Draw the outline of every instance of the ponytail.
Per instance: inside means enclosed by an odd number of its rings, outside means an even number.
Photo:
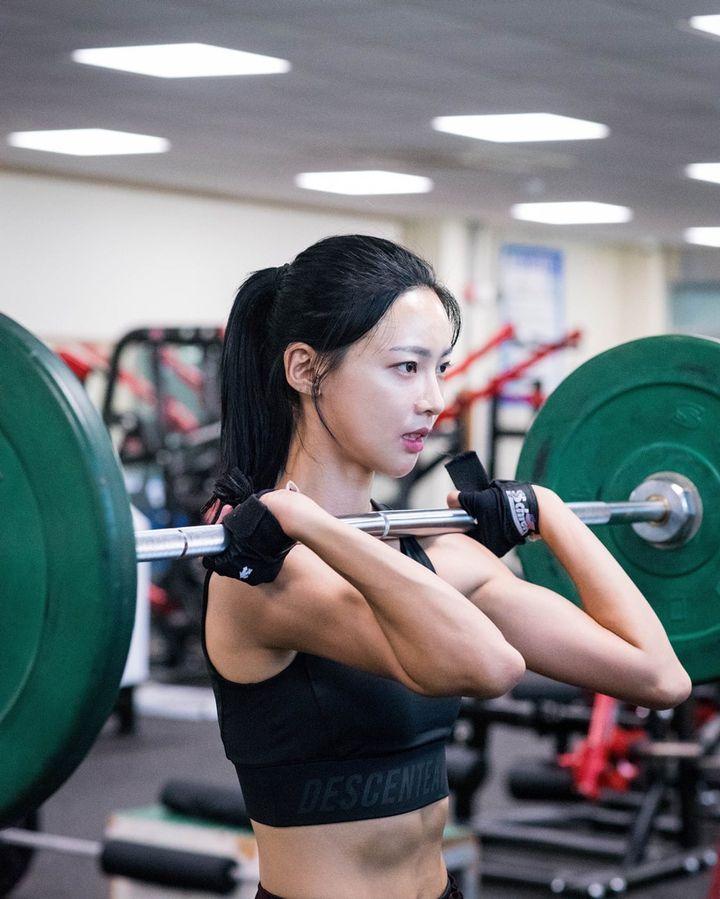
[[[239,289],[228,320],[220,367],[221,403],[221,478],[237,466],[249,479],[257,490],[273,488],[285,464],[292,436],[294,416],[291,394],[285,378],[283,359],[273,358],[269,337],[274,302],[284,273],[281,268],[263,269],[252,274]]]

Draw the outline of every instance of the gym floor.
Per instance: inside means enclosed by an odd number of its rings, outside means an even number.
[[[183,721],[141,717],[135,735],[115,736],[111,721],[88,756],[70,779],[42,808],[42,830],[89,839],[101,839],[106,816],[114,810],[147,804],[155,800],[163,783],[170,778],[202,779],[214,784],[233,786],[237,783],[232,768],[225,758],[214,721]],[[37,853],[30,871],[13,893],[14,899],[99,899],[108,895],[108,886],[92,860],[44,851]],[[516,804],[505,796],[503,783],[505,771],[520,757],[548,756],[551,742],[505,726],[497,726],[493,732],[492,758],[493,770],[479,797],[483,815],[504,814]],[[707,899],[711,877],[708,872],[699,876],[676,879],[629,893],[638,899],[678,899]],[[512,896],[532,897],[549,896],[549,892],[488,884],[482,891],[482,899],[508,899]],[[579,870],[584,862],[574,859],[570,864]]]

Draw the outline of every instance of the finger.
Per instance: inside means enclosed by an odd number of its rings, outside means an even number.
[[[460,504],[458,499],[459,491],[451,491],[447,496],[447,503],[449,508],[460,508]]]

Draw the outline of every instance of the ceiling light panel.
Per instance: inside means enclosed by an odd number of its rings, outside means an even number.
[[[694,163],[687,166],[684,173],[691,179],[720,183],[720,163]]]
[[[8,135],[7,143],[14,147],[75,156],[95,156],[164,153],[170,149],[170,142],[165,138],[105,129],[71,129],[39,131],[15,132]]]
[[[710,15],[700,15],[691,17],[689,21],[690,26],[695,29],[707,33],[715,35],[720,35],[720,15],[714,14]]]
[[[623,223],[632,220],[632,209],[622,206],[591,201],[573,201],[571,202],[548,202],[515,204],[511,210],[512,216],[518,220],[557,225],[600,224]]]
[[[377,170],[363,171],[315,172],[299,173],[295,178],[295,184],[304,189],[350,195],[370,195],[426,193],[433,189],[433,181],[427,177]]]
[[[692,227],[687,229],[684,234],[686,242],[698,245],[714,247],[720,247],[720,227]]]
[[[605,138],[611,131],[605,124],[547,113],[524,113],[518,114],[444,116],[432,120],[433,129],[487,141],[502,143],[583,140]]]
[[[291,63],[284,59],[200,43],[171,44],[85,49],[75,50],[71,55],[74,62],[163,78],[211,77],[285,73],[291,70]]]

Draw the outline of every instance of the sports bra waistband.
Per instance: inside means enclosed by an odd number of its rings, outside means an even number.
[[[390,816],[405,813],[425,806],[448,796],[448,788],[444,739],[399,753],[381,757],[303,762],[266,767],[235,765],[249,817],[260,823],[278,827],[333,823]]]

